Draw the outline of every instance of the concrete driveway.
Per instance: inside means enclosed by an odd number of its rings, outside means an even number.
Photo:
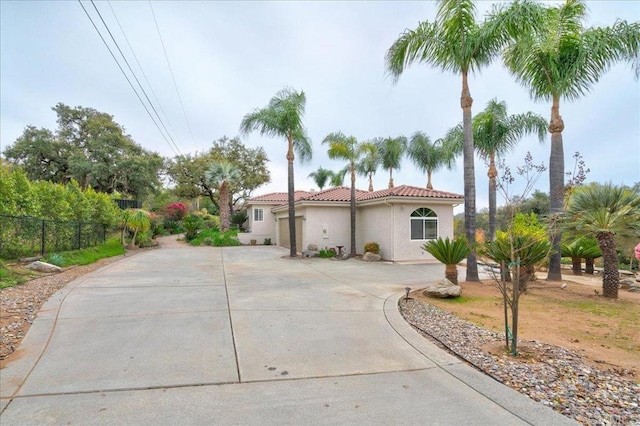
[[[78,279],[53,296],[41,311],[21,346],[22,357],[1,371],[1,425],[82,424],[244,424],[466,424],[470,425],[519,424],[573,424],[570,420],[479,373],[427,342],[404,322],[397,311],[397,301],[406,286],[417,288],[444,275],[442,265],[403,265],[318,259],[292,260],[283,257],[288,251],[275,247],[194,248],[174,245],[132,256]]]

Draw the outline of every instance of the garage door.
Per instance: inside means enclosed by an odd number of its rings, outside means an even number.
[[[279,219],[279,245],[286,248],[290,248],[290,243],[289,222],[288,218]],[[301,253],[302,241],[302,217],[295,217],[296,239],[296,251]]]

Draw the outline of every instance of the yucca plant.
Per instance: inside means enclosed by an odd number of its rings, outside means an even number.
[[[446,265],[445,272],[445,277],[454,284],[458,286],[458,279],[457,264],[467,257],[467,256],[471,250],[470,246],[464,238],[458,238],[454,240],[450,240],[448,237],[444,239],[440,238],[426,242],[422,247],[426,251],[436,258],[437,260]]]
[[[593,273],[593,259],[602,256],[602,255],[597,242],[594,238],[580,237],[569,243],[562,244],[562,257],[570,257],[572,261],[572,270],[574,275],[581,275],[582,271],[581,264],[582,257],[591,265],[591,273]]]
[[[133,209],[128,217],[126,224],[128,229],[134,232],[134,233],[129,245],[129,248],[133,248],[135,245],[136,237],[139,232],[144,232],[149,230],[151,226],[151,220],[148,212],[144,210],[140,209]]]

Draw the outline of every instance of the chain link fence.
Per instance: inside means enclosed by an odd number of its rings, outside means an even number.
[[[24,257],[28,257],[50,253],[79,249],[98,245],[106,242],[107,226],[103,224],[86,222],[49,220],[25,216],[20,217],[0,215],[0,258],[9,259]]]

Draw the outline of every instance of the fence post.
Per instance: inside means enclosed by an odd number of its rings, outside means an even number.
[[[42,220],[41,223],[41,256],[44,256],[45,252],[45,235],[46,237],[45,228],[45,220]]]
[[[81,226],[81,222],[78,222],[78,249],[81,249],[81,230],[82,232]]]

